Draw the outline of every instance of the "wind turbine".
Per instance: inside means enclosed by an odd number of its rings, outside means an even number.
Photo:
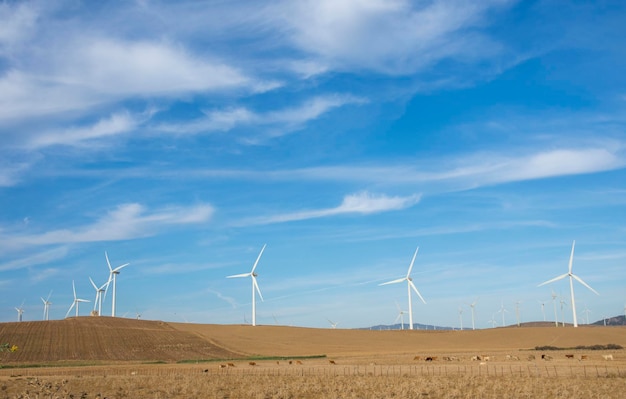
[[[42,296],[41,299],[44,305],[43,320],[48,321],[49,319],[49,307],[51,303],[49,300],[52,293],[52,291],[51,290],[47,298],[47,299],[44,300]]]
[[[256,292],[263,302],[263,298],[257,283],[255,270],[265,248],[267,244],[264,244],[253,266],[251,271],[248,273],[239,274],[235,275],[227,276],[227,278],[234,278],[251,277],[252,283],[252,326],[256,326]]]
[[[492,328],[495,328],[497,325],[497,321],[495,319],[495,313],[493,314],[492,315],[491,321],[490,319],[489,322],[492,326]]]
[[[17,312],[17,321],[20,322],[22,321],[23,314],[24,312],[23,308],[24,300],[18,309],[18,307],[15,308],[15,309]]]
[[[112,280],[113,284],[112,301],[112,312],[111,316],[115,318],[116,304],[116,278],[119,273],[121,269],[129,265],[129,263],[126,263],[117,267],[113,269],[111,265],[106,250],[105,252],[105,256],[110,273],[109,282]],[[108,281],[107,285],[106,289],[108,288]],[[105,291],[106,296],[106,290]]]
[[[414,264],[415,259],[419,249],[419,247],[417,247],[411,262],[406,276],[405,277],[380,284],[378,285],[385,285],[399,283],[406,281],[408,290],[409,320],[410,324],[409,329],[413,331],[413,318],[412,309],[411,290],[413,289],[425,305],[426,303],[414,284],[410,275],[412,269]]]
[[[470,308],[471,308],[472,322],[472,329],[475,330],[474,317],[475,306],[478,300],[478,298],[476,298],[476,299],[473,303],[469,304]]]
[[[562,294],[561,296],[560,303],[561,314],[562,322],[562,327],[565,327],[564,311],[564,307],[568,305],[566,301],[562,298]]]
[[[76,313],[75,314],[77,318],[79,315],[79,303],[84,302],[86,303],[91,301],[88,300],[77,298],[76,293],[74,281],[73,279],[72,283],[74,300],[73,301],[65,316],[67,318],[69,314],[74,307],[75,305],[76,309]]]
[[[585,303],[585,308],[582,313],[585,313],[586,315],[586,323],[588,326],[589,322],[589,313],[591,313],[591,310],[588,309]]]
[[[96,295],[94,303],[94,311],[98,310],[97,311],[97,315],[99,316],[103,315],[102,314],[101,310],[102,306],[103,295],[106,291],[106,289],[111,281],[110,279],[104,284],[102,286],[98,287],[91,278],[90,276],[89,279],[92,285],[96,291]]]
[[[578,327],[576,311],[575,301],[573,280],[576,280],[583,285],[596,294],[599,295],[598,293],[580,278],[572,273],[572,269],[573,259],[574,253],[575,241],[574,239],[572,246],[570,258],[569,263],[568,273],[563,274],[545,282],[539,285],[540,286],[554,282],[560,280],[569,276],[571,299],[571,303],[573,315],[573,326]]]
[[[462,315],[463,313],[463,309],[460,305],[458,311],[459,312],[460,326],[460,330],[463,331],[463,319]]]
[[[501,303],[501,307],[499,311],[497,312],[502,314],[502,325],[504,328],[505,324],[505,313],[509,311],[504,307],[503,300]]]
[[[518,328],[520,325],[520,311],[519,306],[521,302],[522,301],[516,301],[515,304],[516,315],[517,323]]]
[[[336,328],[339,323],[340,322],[334,322],[329,319],[327,319],[330,324],[332,329],[336,329]]]
[[[395,324],[399,319],[401,322],[401,330],[404,330],[404,314],[408,313],[407,312],[402,310],[401,309],[398,303],[396,301],[396,307],[398,311],[398,314],[394,322]]]
[[[544,323],[546,321],[545,306],[545,302],[543,301],[538,301],[538,302],[541,306],[543,318]]]
[[[555,326],[558,327],[558,316],[556,302],[557,295],[553,290],[551,294],[554,308],[555,320]]]

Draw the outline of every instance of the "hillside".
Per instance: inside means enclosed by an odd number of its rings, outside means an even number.
[[[17,345],[20,349],[14,353],[0,353],[0,362],[41,362],[78,360],[87,361],[99,360],[104,361],[174,361],[182,359],[201,359],[234,357],[242,354],[227,351],[211,343],[208,339],[202,338],[192,333],[179,330],[163,322],[104,317],[80,317],[61,320],[5,323],[0,323],[0,341]]]
[[[163,322],[104,317],[81,317],[50,321],[0,323],[0,342],[19,345],[18,353],[0,353],[0,363],[33,363],[67,361],[177,361],[182,360],[240,358],[248,356],[299,356],[326,355],[330,357],[384,354],[444,353],[463,353],[497,351],[515,351],[542,346],[573,347],[581,345],[616,344],[626,347],[626,327],[529,327],[455,331],[424,330],[382,331],[335,329],[321,329],[275,326],[213,325]]]

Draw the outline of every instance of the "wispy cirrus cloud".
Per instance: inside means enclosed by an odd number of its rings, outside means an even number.
[[[342,203],[336,207],[287,213],[264,217],[249,219],[240,223],[243,225],[254,225],[280,223],[341,215],[344,214],[359,214],[364,215],[404,209],[412,206],[418,203],[421,197],[420,195],[415,195],[404,197],[397,196],[377,195],[365,191],[344,196]]]
[[[12,247],[17,248],[28,246],[93,242],[126,240],[152,236],[169,226],[204,223],[209,220],[214,212],[214,208],[206,203],[189,207],[172,206],[154,210],[150,210],[138,203],[121,204],[93,223],[87,225],[49,231],[37,234],[26,234],[3,232],[2,239]]]
[[[52,249],[37,253],[14,260],[0,264],[0,271],[16,270],[48,263],[64,258],[68,252],[68,246],[60,246]],[[54,272],[54,270],[49,270],[49,273]]]
[[[367,99],[347,95],[331,94],[322,96],[318,96],[303,102],[299,106],[264,112],[253,111],[242,107],[237,107],[219,110],[211,110],[205,111],[205,117],[194,121],[175,124],[163,124],[156,128],[161,131],[170,133],[191,134],[220,131],[228,131],[237,127],[253,125],[265,130],[267,136],[278,136],[289,133],[300,128],[307,122],[318,118],[334,109],[349,105],[366,103]]]

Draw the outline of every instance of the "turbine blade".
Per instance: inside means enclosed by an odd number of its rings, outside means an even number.
[[[399,283],[407,280],[407,278],[405,277],[398,279],[383,283],[379,284],[379,286],[387,285],[390,284]]]
[[[228,278],[234,278],[247,277],[253,275],[250,273],[246,273],[242,274],[232,275],[225,277]]]
[[[569,261],[569,271],[570,275],[572,273],[573,259],[574,253],[575,241],[574,239],[572,246],[571,253]]]
[[[578,276],[574,275],[571,276],[578,281],[580,283],[589,289],[597,295],[601,295],[591,287],[580,278]]]
[[[558,276],[552,279],[542,283],[538,285],[538,287],[541,286],[557,281],[566,277],[570,274],[566,273],[565,274]]]
[[[417,247],[411,262],[407,273],[407,279],[410,275],[412,270],[416,257],[417,254],[419,249],[419,246]]]
[[[107,252],[105,250],[105,256],[109,270],[112,272],[112,268],[109,260]]]
[[[54,290],[51,290],[47,298],[46,297],[46,302],[49,300],[53,291]]]
[[[253,276],[252,275],[253,284],[262,301],[264,301],[263,297],[259,288],[256,278]]]
[[[117,272],[123,268],[129,265],[131,263],[128,263],[124,264],[120,266],[119,266],[112,270],[113,272]]]
[[[425,305],[426,303],[426,302],[421,295],[412,281],[409,280],[409,284],[411,288],[412,288],[422,301]]]
[[[251,271],[251,273],[255,273],[254,272],[261,257],[263,253],[265,248],[266,248],[266,244],[265,243],[261,250],[255,262]]]
[[[73,290],[73,294],[75,300],[76,298],[76,293],[74,279],[72,282]]]
[[[98,290],[98,288],[94,282],[91,278],[90,276],[89,279],[92,285],[97,292]]]
[[[74,307],[76,303],[75,301],[73,302],[72,303],[65,316],[66,319]]]

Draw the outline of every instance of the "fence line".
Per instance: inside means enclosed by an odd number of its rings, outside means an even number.
[[[5,376],[39,377],[48,376],[91,376],[95,377],[124,376],[159,376],[168,377],[192,375],[232,376],[262,376],[271,377],[344,376],[399,377],[435,377],[458,376],[503,377],[515,376],[524,377],[616,377],[621,378],[626,377],[626,370],[618,366],[578,365],[552,365],[530,364],[438,365],[334,365],[326,366],[314,365],[282,366],[264,365],[228,367],[222,368],[215,364],[207,365],[200,364],[196,365],[155,365],[93,366],[78,368],[44,368],[0,369],[0,375]]]

